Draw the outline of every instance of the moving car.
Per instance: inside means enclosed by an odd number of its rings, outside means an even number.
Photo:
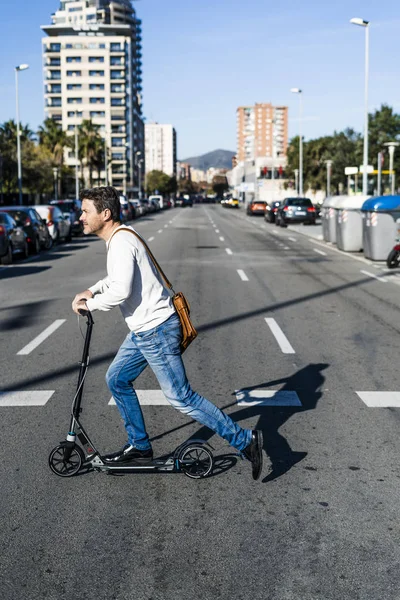
[[[31,254],[38,254],[41,249],[50,249],[54,243],[46,224],[40,215],[39,215],[34,206],[30,207],[5,206],[0,208],[1,211],[10,215],[16,222],[18,226],[22,227],[26,234],[29,252]]]
[[[275,220],[275,224],[285,228],[291,222],[316,225],[316,210],[309,198],[296,198],[286,198],[277,209]]]
[[[70,216],[64,215],[58,206],[48,204],[50,205],[35,205],[35,210],[40,214],[41,218],[46,220],[46,223],[53,241],[57,244],[60,240],[71,241],[71,225]]]
[[[58,206],[64,215],[65,216],[69,216],[71,223],[71,233],[78,236],[83,235],[83,224],[79,219],[81,212],[81,201],[78,199],[74,200],[51,200],[50,203],[52,205]]]
[[[229,198],[231,199],[223,200],[221,202],[221,206],[223,206],[225,208],[240,208],[240,204],[238,199],[234,198]]]
[[[0,261],[4,266],[12,263],[14,254],[20,253],[24,257],[28,257],[28,245],[26,233],[24,232],[22,227],[18,226],[14,218],[6,212],[0,212]]]
[[[247,205],[246,214],[249,215],[264,215],[266,209],[267,203],[266,201],[254,200]]]
[[[276,211],[277,213],[278,208],[281,203],[281,201],[272,201],[274,202],[269,202],[266,207],[266,210],[264,216],[265,221],[269,222],[270,223],[274,223],[275,221]]]

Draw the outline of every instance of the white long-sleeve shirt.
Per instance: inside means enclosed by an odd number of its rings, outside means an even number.
[[[159,325],[165,321],[175,312],[169,292],[164,286],[160,276],[141,241],[127,231],[117,231],[107,244],[107,276],[88,289],[94,294],[93,298],[87,300],[87,305],[90,311],[100,310],[108,311],[116,306],[120,307],[123,316],[130,330],[137,333],[149,330]]]

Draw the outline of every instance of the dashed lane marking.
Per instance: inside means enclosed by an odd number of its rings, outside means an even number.
[[[323,251],[316,248],[313,248],[313,251],[323,256],[327,256],[327,253]]]
[[[216,228],[215,233],[219,234],[217,233],[220,233],[220,231],[221,230],[217,229]]]
[[[170,404],[166,398],[161,390],[135,390],[139,400],[140,405],[144,406],[147,405],[166,405],[170,406]],[[117,404],[112,396],[108,404],[111,405]]]
[[[231,249],[227,248],[225,249],[227,254],[230,255],[234,254],[233,253]]]
[[[248,277],[247,276],[243,270],[238,269],[237,272],[239,275],[242,281],[249,281]]]
[[[220,236],[219,239],[219,240],[223,242],[224,241],[224,237]]]
[[[358,391],[356,393],[363,402],[369,407],[383,408],[396,407],[400,407],[400,392],[382,391]]]
[[[149,242],[153,241],[155,239],[153,236],[149,238],[148,241]]]
[[[289,341],[277,323],[274,318],[265,318],[266,322],[274,336],[283,353],[288,354],[294,354],[295,352]]]
[[[40,390],[36,391],[22,391],[0,392],[0,407],[21,406],[44,406],[54,393],[54,390]]]
[[[35,349],[53,333],[67,320],[65,319],[58,319],[53,322],[50,326],[46,328],[43,332],[17,353],[17,355],[27,355],[31,353]]]
[[[288,239],[293,242],[296,242],[297,240],[297,238],[289,237]]]
[[[162,233],[163,230],[161,228],[160,231],[159,229],[157,233]]]
[[[254,389],[248,390],[244,389],[242,390],[235,390],[238,405],[243,406],[302,406],[300,399],[295,391],[283,390],[277,390]]]

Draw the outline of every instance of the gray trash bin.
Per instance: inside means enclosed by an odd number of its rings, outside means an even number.
[[[321,211],[322,227],[323,239],[328,242],[336,243],[336,218],[335,208],[336,204],[341,197],[342,196],[330,196],[325,199],[323,203]]]
[[[340,250],[352,252],[360,252],[363,248],[363,224],[361,209],[364,203],[371,196],[341,196],[336,205],[336,222],[337,246]]]
[[[372,198],[365,201],[362,207],[363,229],[363,249],[365,257],[375,260],[386,260],[396,241],[398,233],[396,220],[400,218],[400,196],[385,196]]]

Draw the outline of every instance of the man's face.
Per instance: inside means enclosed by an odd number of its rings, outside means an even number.
[[[84,234],[98,234],[103,229],[105,222],[104,216],[104,212],[98,213],[92,200],[83,199],[82,204],[82,213],[79,219],[83,224],[83,228]]]

